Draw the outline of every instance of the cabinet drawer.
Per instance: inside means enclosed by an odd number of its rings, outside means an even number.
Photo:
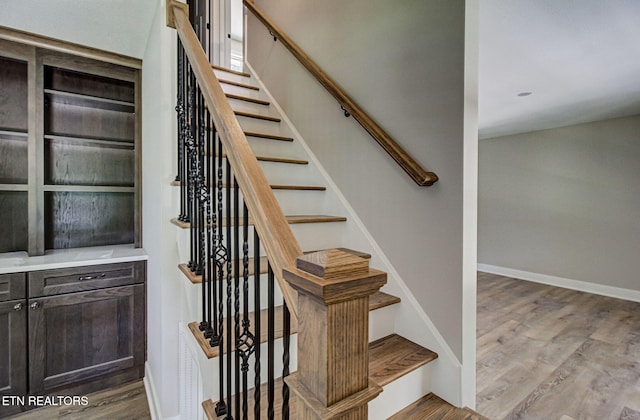
[[[25,273],[16,273],[14,274],[8,274],[0,275],[0,302],[18,299],[24,299],[26,296],[26,283],[25,281],[26,277]]]
[[[93,290],[116,286],[120,286],[144,282],[146,265],[144,261],[78,267],[29,272],[29,297],[48,296],[83,291]]]

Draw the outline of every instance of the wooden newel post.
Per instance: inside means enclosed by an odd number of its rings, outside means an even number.
[[[332,249],[306,255],[297,259],[295,268],[284,270],[284,277],[298,293],[298,371],[284,380],[298,397],[297,419],[368,419],[368,402],[377,396],[383,389],[376,384],[370,383],[368,377],[368,340],[369,296],[380,289],[386,282],[386,273],[369,268],[368,260],[337,249]]]

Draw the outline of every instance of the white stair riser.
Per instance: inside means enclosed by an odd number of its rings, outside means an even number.
[[[427,364],[390,383],[383,387],[383,392],[376,398],[368,404],[369,420],[383,420],[388,418],[403,408],[411,404],[425,395],[431,392],[431,364]]]
[[[269,99],[262,91],[234,85],[223,83],[220,84],[224,92],[227,93],[240,96],[269,101]],[[220,79],[227,80],[231,80],[228,78],[220,77]]]
[[[191,320],[201,321],[203,319],[202,312],[202,283],[193,284],[184,276],[183,281],[187,298],[189,314]],[[260,309],[266,309],[268,306],[268,283],[266,274],[260,275]],[[248,283],[249,296],[248,305],[248,312],[255,312],[254,288],[255,284],[254,277],[250,275]],[[275,283],[274,302],[275,307],[283,304],[283,297],[276,281]],[[244,310],[244,301],[242,296],[244,288],[243,285],[243,278],[239,281],[241,286],[240,293],[240,315]],[[226,279],[223,284],[223,306],[224,316],[227,317],[226,306]],[[232,315],[235,309],[235,287],[232,290]],[[213,285],[217,285],[215,290],[218,291],[219,283],[214,281]],[[217,306],[213,309],[218,313],[219,309]],[[235,279],[231,280],[235,285]]]
[[[231,98],[228,98],[232,108],[235,111],[247,112],[256,114],[261,115],[267,115],[273,117],[279,117],[277,111],[271,106],[244,100]]]
[[[387,336],[394,333],[394,323],[397,304],[384,307],[369,312],[369,343]]]
[[[217,401],[219,397],[219,357],[208,359],[203,354],[199,358],[203,382],[203,388],[209,392],[205,394],[213,401]],[[283,352],[283,339],[277,339],[274,343],[274,351],[275,355],[274,362],[274,375],[277,379],[282,376],[283,368],[282,356]],[[260,347],[261,354],[260,373],[260,383],[264,384],[268,381],[267,372],[267,350],[268,348],[267,343],[262,343]],[[297,337],[295,334],[290,337],[290,372],[297,370]],[[248,389],[254,388],[255,378],[254,365],[254,354],[249,359],[250,363],[250,367],[247,373],[248,384]],[[235,389],[235,378],[232,376],[232,389]],[[235,368],[234,359],[234,355],[232,355],[232,367]],[[226,368],[227,359],[225,354],[223,360]],[[226,377],[225,379],[225,388],[226,386]]]
[[[221,79],[235,82],[253,86],[258,86],[254,78],[243,76],[225,71],[214,69],[214,73],[218,79]]]

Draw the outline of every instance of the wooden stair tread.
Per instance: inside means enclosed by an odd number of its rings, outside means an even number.
[[[487,420],[489,419],[476,412],[468,408],[458,408],[448,403],[433,393],[430,393],[406,407],[389,418],[389,420],[427,419],[458,420]]]
[[[260,99],[243,96],[230,93],[225,93],[225,96],[230,99],[232,99],[244,101],[266,106],[270,105],[270,102],[263,100]]]
[[[286,158],[270,157],[260,156],[256,156],[257,160],[260,161],[269,162],[282,163],[291,164],[306,165],[309,163],[307,160],[303,160]]]
[[[282,136],[264,133],[261,133],[249,131],[244,131],[245,136],[249,137],[253,137],[265,139],[283,141],[292,142],[294,139],[291,137]]]
[[[323,223],[338,222],[344,222],[348,218],[340,216],[318,215],[290,215],[285,217],[289,224]],[[173,218],[170,222],[175,225],[183,229],[190,229],[190,223],[177,220],[177,218]],[[223,221],[223,226],[226,226],[226,217]],[[249,223],[251,226],[253,223],[251,219],[250,218]]]
[[[281,122],[280,118],[261,114],[257,114],[249,112],[234,110],[234,114],[237,116],[251,118],[264,120],[274,122]]]
[[[213,64],[211,65],[212,69],[213,69],[233,74],[245,77],[251,77],[251,74],[244,72],[216,65]]]
[[[226,84],[238,87],[245,88],[258,91],[259,87],[254,86],[230,80],[222,79],[219,78],[218,81],[222,84]]]
[[[378,309],[398,303],[402,300],[398,297],[388,294],[384,292],[378,291],[370,296],[369,301],[369,310],[373,310]]]
[[[273,184],[269,186],[275,190],[290,190],[313,191],[325,191],[327,187],[321,186],[297,185],[291,185]],[[171,184],[173,186],[181,186],[181,181],[174,180]],[[223,188],[227,188],[227,183],[223,184]],[[216,187],[215,182],[214,185],[208,185],[211,187]]]
[[[282,391],[283,381],[281,377],[274,380],[274,410],[275,418],[281,418],[282,406]],[[260,407],[261,411],[260,415],[260,419],[264,419],[268,418],[268,407],[267,403],[268,383],[263,383],[260,388]],[[210,399],[203,402],[202,405],[207,419],[213,420],[217,420],[218,418],[215,413],[215,407],[217,403]],[[289,407],[290,419],[296,419],[297,396],[294,392],[290,392]],[[255,419],[255,415],[253,410],[255,398],[254,397],[254,389],[251,389],[247,391],[248,393],[248,419]]]
[[[307,160],[303,160],[288,158],[274,157],[260,156],[256,156],[257,161],[270,162],[290,164],[306,165],[309,163]],[[226,153],[221,156],[226,159]]]
[[[212,348],[210,345],[209,340],[204,337],[203,333],[199,329],[199,322],[192,322],[188,324],[190,330],[208,359],[219,356],[219,351],[218,347]],[[275,339],[283,338],[283,306],[275,306],[274,321],[275,328],[274,335]],[[260,343],[266,343],[268,338],[268,326],[267,324],[268,310],[263,308],[260,312],[261,320]],[[291,322],[291,334],[297,333],[297,321],[292,317]],[[253,328],[255,324],[255,312],[249,313],[250,324]],[[225,345],[223,351],[226,355],[226,336],[227,332],[226,327],[226,319],[225,322],[225,329],[223,335],[225,338]],[[232,330],[231,339],[235,343],[235,331]]]
[[[385,385],[405,375],[437,358],[437,354],[407,339],[396,334],[392,334],[369,344],[369,378],[381,386]]]

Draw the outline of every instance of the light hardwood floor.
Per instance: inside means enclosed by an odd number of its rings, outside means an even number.
[[[640,420],[640,303],[626,301],[483,273],[478,273],[477,357],[477,411],[491,419],[564,420],[581,419],[608,420]]]
[[[7,420],[128,420],[146,420],[151,418],[143,382],[138,381],[129,384],[87,395],[88,399],[88,405],[50,407],[35,409],[22,414],[11,417]]]

